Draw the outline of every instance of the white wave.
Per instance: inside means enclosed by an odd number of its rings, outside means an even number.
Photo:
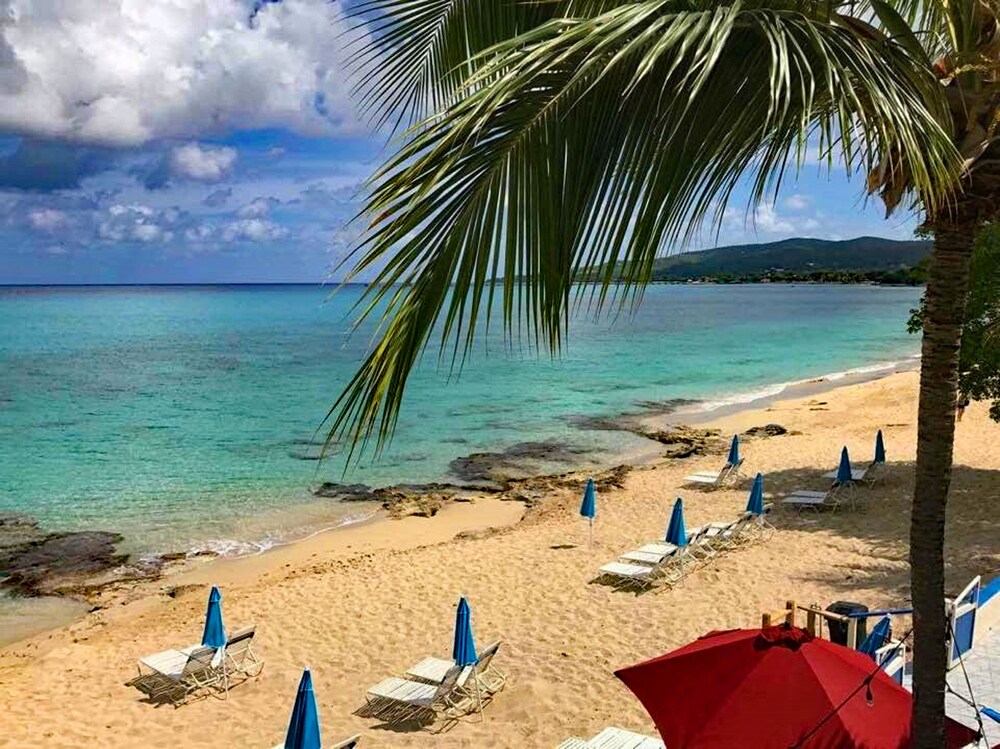
[[[847,377],[860,376],[893,371],[903,365],[921,357],[918,353],[903,360],[886,361],[802,379],[766,385],[756,389],[737,393],[705,401],[694,407],[699,411],[710,412],[723,408],[745,404],[766,398],[773,398],[791,387],[807,384],[841,380]]]
[[[794,383],[780,383],[763,387],[759,389],[738,393],[725,397],[702,402],[696,406],[697,410],[704,411],[713,411],[721,408],[748,403],[761,399],[778,395]]]
[[[216,554],[221,557],[235,557],[252,556],[260,554],[271,549],[311,538],[325,532],[353,525],[367,521],[376,515],[378,511],[371,511],[346,515],[333,525],[317,528],[304,535],[285,540],[268,535],[257,541],[246,541],[231,539],[214,539],[206,541],[186,552],[189,557],[208,551]]]

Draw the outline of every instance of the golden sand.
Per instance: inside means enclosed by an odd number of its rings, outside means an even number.
[[[0,650],[0,747],[271,747],[282,741],[301,668],[311,665],[326,741],[360,732],[365,747],[552,747],[568,735],[591,736],[609,723],[652,734],[654,728],[638,703],[612,675],[613,670],[665,652],[713,629],[758,625],[761,611],[779,609],[786,599],[825,604],[842,598],[880,607],[906,605],[908,509],[915,445],[917,375],[906,373],[724,418],[718,425],[727,433],[775,421],[797,434],[744,442],[746,469],[766,473],[766,493],[776,497],[795,488],[824,488],[820,473],[834,468],[843,443],[858,462],[870,460],[876,428],[884,430],[890,467],[862,510],[820,514],[772,513],[778,531],[768,544],[735,552],[695,572],[676,588],[638,596],[590,582],[599,566],[623,552],[661,536],[675,496],[684,496],[688,525],[733,518],[745,506],[747,489],[706,492],[681,486],[684,474],[720,466],[717,456],[666,462],[633,470],[623,490],[600,493],[594,543],[588,545],[586,526],[576,513],[578,496],[555,496],[519,523],[524,507],[491,499],[450,506],[433,519],[388,520],[332,532],[250,559],[220,562],[161,581],[160,587],[192,585],[176,598],[145,589],[70,626]],[[509,686],[488,706],[484,722],[466,719],[444,734],[392,728],[354,715],[368,686],[403,671],[426,655],[449,656],[455,603],[462,594],[470,598],[477,644],[503,639],[496,664],[509,675]],[[153,706],[123,683],[134,674],[136,657],[199,639],[208,582],[222,586],[227,625],[259,624],[256,649],[267,663],[261,678],[233,688],[228,700],[204,699],[178,708]],[[999,566],[1000,426],[989,421],[984,404],[974,404],[959,425],[948,531],[949,586],[958,589],[972,574],[996,572]]]

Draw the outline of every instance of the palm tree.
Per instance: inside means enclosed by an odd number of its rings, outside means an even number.
[[[329,413],[331,442],[383,447],[394,429],[409,373],[437,328],[443,350],[460,359],[471,351],[475,331],[498,309],[507,333],[524,332],[542,349],[559,349],[572,305],[581,300],[596,309],[638,303],[656,255],[692,239],[700,226],[717,226],[737,186],[750,184],[749,208],[771,198],[817,145],[826,165],[864,176],[869,193],[878,193],[890,213],[899,206],[916,209],[935,238],[924,320],[916,481],[910,530],[915,667],[914,747],[942,747],[946,624],[943,615],[945,509],[951,470],[959,343],[972,241],[979,225],[995,216],[1000,198],[997,0],[632,0],[365,0],[358,10],[371,35],[355,50],[361,100],[378,125],[409,126],[392,155],[371,180],[364,211],[370,222],[353,258],[354,272],[375,274],[360,315],[379,318],[382,335]],[[584,271],[597,283],[573,284]]]

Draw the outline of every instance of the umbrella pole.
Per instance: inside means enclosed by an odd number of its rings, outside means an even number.
[[[589,518],[589,547],[593,549],[593,518]]]

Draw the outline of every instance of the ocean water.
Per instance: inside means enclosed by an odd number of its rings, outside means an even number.
[[[341,457],[315,461],[317,431],[331,403],[352,374],[370,342],[370,328],[351,333],[349,312],[362,290],[349,287],[330,298],[331,289],[317,286],[48,288],[0,288],[0,511],[28,512],[50,529],[108,529],[125,534],[125,549],[139,554],[199,548],[236,552],[256,550],[356,516],[358,509],[311,494],[322,480],[385,484],[449,479],[449,462],[472,452],[498,450],[523,441],[554,440],[581,449],[580,464],[602,464],[649,446],[622,433],[585,430],[575,425],[574,417],[635,411],[639,402],[689,398],[704,400],[703,408],[779,391],[785,383],[840,371],[887,365],[916,355],[919,341],[905,332],[906,314],[919,301],[918,289],[851,286],[669,286],[651,286],[636,315],[596,320],[582,314],[573,321],[567,348],[557,360],[523,347],[505,345],[499,328],[490,333],[457,378],[432,348],[413,377],[393,447],[378,460],[368,453],[344,475]]]

